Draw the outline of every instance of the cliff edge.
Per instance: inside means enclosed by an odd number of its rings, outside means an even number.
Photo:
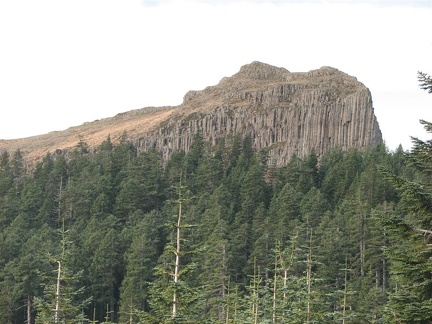
[[[285,69],[258,62],[242,66],[239,72],[230,77],[222,79],[217,85],[208,87],[201,91],[189,91],[184,97],[183,103],[165,124],[156,130],[145,134],[139,141],[141,151],[156,147],[166,159],[173,151],[180,150],[188,151],[193,135],[200,130],[204,139],[215,144],[223,137],[238,133],[251,136],[254,147],[258,150],[268,147],[270,154],[270,162],[280,166],[286,164],[294,153],[300,156],[308,154],[313,147],[319,156],[327,150],[338,147],[343,149],[368,147],[382,142],[382,135],[373,109],[370,91],[354,77],[348,75],[334,68],[326,67],[303,73],[292,73]]]
[[[332,67],[325,67],[307,72],[291,72],[285,69],[258,62],[253,62],[241,67],[240,71],[232,76],[223,78],[217,85],[210,86],[200,91],[190,91],[185,94],[182,105],[172,107],[149,107],[122,113],[110,118],[95,121],[61,131],[38,136],[14,140],[0,140],[0,151],[7,150],[11,152],[18,149],[31,161],[37,160],[50,152],[65,154],[77,144],[79,138],[83,138],[91,148],[96,148],[109,134],[114,141],[125,132],[136,144],[140,152],[155,148],[165,160],[174,152],[178,150],[189,150],[194,134],[199,131],[205,140],[217,144],[224,137],[240,133],[244,136],[248,135],[252,138],[254,148],[258,150],[268,148],[270,157],[270,163],[277,165],[285,165],[294,153],[300,156],[308,154],[313,147],[319,156],[327,150],[338,147],[343,149],[367,147],[382,143],[382,135],[374,113],[370,91],[355,78]]]

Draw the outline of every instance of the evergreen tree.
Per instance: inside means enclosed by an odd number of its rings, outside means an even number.
[[[386,309],[386,319],[393,322],[428,323],[432,322],[432,250],[431,246],[432,222],[432,159],[432,140],[423,141],[417,138],[413,138],[413,147],[407,157],[408,164],[416,171],[414,179],[399,177],[386,170],[382,170],[401,195],[401,208],[396,212],[382,216],[381,221],[390,241],[390,246],[385,250],[391,263],[390,272],[392,279],[395,283],[395,287],[389,297],[389,302]],[[432,85],[430,77],[423,73],[419,73],[419,80],[423,89],[431,93]],[[428,133],[432,133],[432,123],[420,120]]]
[[[186,180],[185,183],[195,194],[195,190],[197,183],[197,179],[198,169],[204,156],[204,143],[202,135],[199,130],[193,137],[189,152],[185,155],[185,166],[184,168],[185,172],[183,173]]]
[[[301,222],[300,206],[303,195],[294,188],[288,181],[277,196],[274,196],[270,204],[269,210],[270,224],[274,240],[280,242],[284,248],[285,244],[289,241],[290,237],[294,232],[294,230]]]
[[[420,88],[428,92],[428,93],[432,93],[432,77],[429,75],[423,72],[418,72],[418,79],[420,83]]]
[[[150,308],[148,303],[149,297],[149,285],[154,279],[154,268],[156,267],[158,258],[162,252],[164,242],[162,228],[160,212],[153,211],[145,215],[140,214],[141,219],[132,232],[133,237],[132,242],[125,255],[126,263],[126,274],[121,287],[121,297],[120,322],[128,322],[137,323],[140,312],[149,312]]]
[[[202,315],[210,321],[223,321],[226,317],[227,286],[229,281],[228,270],[229,251],[228,250],[228,227],[226,219],[229,207],[226,203],[228,194],[222,185],[213,192],[209,199],[209,205],[203,214],[196,231],[197,245],[197,252],[193,255],[193,260],[197,265],[196,275],[197,280],[194,285],[200,287],[205,305],[204,311]]]
[[[90,266],[89,272],[92,282],[92,289],[95,301],[95,308],[99,309],[100,313],[105,312],[109,310],[111,312],[109,318],[112,322],[116,317],[118,310],[119,291],[118,290],[121,279],[121,259],[119,244],[118,234],[114,228],[110,228],[106,233],[95,250],[92,262]]]
[[[430,247],[432,194],[430,161],[432,142],[417,140],[412,153],[404,152],[401,147],[392,154],[382,145],[360,150],[325,152],[318,164],[315,152],[301,158],[294,156],[285,168],[267,168],[266,152],[254,153],[251,137],[240,134],[221,140],[216,147],[207,146],[198,133],[189,153],[175,152],[165,166],[156,151],[140,152],[124,135],[115,146],[109,138],[91,153],[82,138],[70,156],[46,155],[32,170],[27,171],[21,154],[0,153],[0,323],[15,324],[37,320],[55,322],[55,291],[59,286],[64,304],[59,303],[58,320],[67,305],[72,307],[71,322],[83,320],[82,311],[95,323],[149,323],[172,322],[217,323],[371,323],[394,322],[429,323],[432,268]],[[58,241],[53,232],[64,219],[69,229],[64,238],[74,244],[65,244],[65,257],[59,265],[61,252],[52,252],[57,258],[45,259],[45,250],[55,251]],[[191,187],[180,194],[167,189],[170,184],[178,184],[180,179]],[[91,304],[82,304],[91,294],[94,298]],[[56,285],[58,273],[66,277]],[[177,316],[173,316],[173,304],[177,304]],[[193,195],[193,202],[181,199]],[[392,181],[383,182],[383,174]],[[378,171],[377,165],[389,171]],[[174,208],[169,199],[177,201]],[[429,131],[432,126],[423,121]]]
[[[268,266],[272,260],[271,251],[275,244],[274,238],[271,231],[270,218],[267,214],[267,210],[262,202],[258,207],[255,214],[252,222],[251,231],[251,235],[252,249],[251,254],[248,261],[248,273],[252,273],[251,272],[255,265],[259,268],[261,272],[260,275],[263,275],[269,271]]]
[[[231,226],[230,245],[229,249],[232,257],[231,269],[233,278],[237,281],[247,283],[247,273],[249,272],[246,267],[248,263],[249,257],[252,250],[252,237],[251,233],[253,221],[259,205],[267,203],[266,198],[266,192],[267,186],[264,180],[264,173],[262,167],[258,163],[254,163],[246,173],[242,184],[240,188],[241,209],[237,213]]]
[[[162,254],[159,259],[158,265],[155,269],[155,275],[156,279],[152,282],[150,289],[150,305],[151,311],[145,315],[148,321],[157,318],[158,321],[163,323],[191,321],[202,312],[202,308],[198,307],[199,298],[199,294],[198,290],[191,286],[188,281],[188,276],[196,266],[193,262],[187,262],[189,254],[194,253],[187,250],[187,230],[192,226],[184,222],[184,218],[188,215],[184,211],[185,203],[190,199],[185,196],[185,188],[181,180],[176,188],[177,193],[176,206],[176,214],[174,222],[170,224],[173,230]]]
[[[3,151],[0,155],[0,197],[4,197],[11,188],[13,183],[13,175],[11,171],[10,164],[9,159],[10,161],[10,156],[8,152],[7,151]]]
[[[67,238],[67,232],[63,227],[59,231],[61,238],[59,252],[55,255],[50,255],[49,258],[54,267],[53,272],[54,276],[47,274],[47,282],[44,288],[44,296],[35,298],[35,303],[37,310],[36,324],[41,323],[47,324],[56,323],[81,323],[85,320],[84,311],[90,300],[83,300],[79,297],[82,295],[84,288],[74,286],[78,281],[80,273],[71,273],[68,257],[70,241]]]
[[[92,301],[90,313],[95,315],[96,319],[101,320],[106,316],[107,309],[110,313],[110,320],[117,316],[119,296],[119,287],[122,279],[123,269],[123,246],[119,231],[119,223],[115,216],[109,215],[102,219],[93,216],[84,230],[81,236],[82,241],[81,246],[81,254],[76,256],[76,261],[81,264],[84,270],[83,277],[87,290],[92,297]]]
[[[320,171],[322,180],[321,192],[326,195],[327,200],[333,207],[342,201],[350,187],[352,183],[364,169],[362,155],[357,149],[351,149],[344,153],[339,150],[332,151],[325,155],[321,161]]]
[[[0,293],[1,291],[0,300],[0,322],[7,324],[12,324],[16,323],[16,318],[21,319],[23,322],[24,320],[22,316],[17,316],[16,310],[21,306],[19,300],[19,295],[16,289],[16,281],[13,274],[11,266],[13,269],[14,265],[9,266],[9,262],[2,269],[0,276]]]
[[[317,228],[320,223],[323,216],[330,208],[330,206],[325,197],[317,187],[312,187],[302,198],[300,205],[300,212],[302,216],[303,222],[307,223],[311,228]]]
[[[19,257],[7,265],[5,269],[9,267],[10,271],[12,272],[16,282],[14,286],[15,290],[18,293],[20,306],[16,310],[25,310],[22,314],[22,318],[25,318],[26,323],[32,323],[34,317],[35,311],[33,306],[35,297],[40,297],[42,294],[43,276],[40,274],[48,273],[50,266],[46,255],[53,247],[51,240],[53,232],[49,227],[45,225],[39,231],[33,231],[32,235],[22,246]],[[19,318],[20,314],[18,313],[15,318]]]

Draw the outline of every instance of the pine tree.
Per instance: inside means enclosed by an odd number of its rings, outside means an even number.
[[[49,261],[46,257],[46,253],[53,248],[51,239],[53,232],[49,227],[45,225],[40,230],[32,231],[32,235],[22,246],[19,257],[7,264],[4,270],[7,271],[8,267],[15,279],[14,291],[18,294],[21,307],[16,309],[21,312],[25,313],[26,323],[33,323],[35,312],[34,305],[34,298],[40,297],[42,293],[43,276],[41,274],[49,272],[50,266]],[[21,314],[15,314],[16,318]]]
[[[11,188],[13,183],[13,177],[10,166],[9,159],[10,161],[10,156],[8,152],[7,151],[3,151],[0,155],[0,197],[4,197]]]
[[[103,218],[99,218],[98,215],[93,215],[82,233],[76,233],[76,228],[70,231],[81,238],[81,248],[78,255],[74,255],[76,262],[80,264],[84,270],[83,276],[87,290],[92,297],[91,314],[95,311],[95,317],[99,320],[104,318],[108,309],[112,312],[110,316],[117,317],[119,296],[119,287],[122,279],[123,253],[123,242],[119,232],[120,222],[112,215],[108,215]],[[114,318],[110,317],[111,321]]]
[[[121,286],[121,295],[120,322],[124,323],[129,322],[135,323],[139,320],[139,315],[150,310],[148,302],[149,296],[150,282],[154,281],[154,268],[156,267],[158,258],[162,251],[164,245],[160,212],[153,211],[149,213],[141,216],[141,220],[132,231],[132,242],[125,255],[126,263],[126,274]]]
[[[210,321],[223,321],[227,315],[227,311],[226,307],[228,293],[227,288],[229,280],[228,271],[228,262],[230,258],[228,250],[228,227],[226,219],[229,208],[226,203],[228,194],[222,185],[215,190],[209,199],[209,206],[202,215],[201,220],[197,227],[195,236],[197,240],[198,247],[193,259],[197,266],[197,281],[196,286],[201,287],[202,291],[202,297],[205,301],[205,310],[203,316]]]
[[[75,286],[79,279],[81,273],[71,273],[68,257],[70,243],[67,238],[67,232],[63,227],[58,231],[61,237],[59,253],[55,255],[50,255],[49,258],[53,265],[53,270],[54,276],[47,274],[47,282],[44,288],[44,295],[40,298],[35,298],[35,303],[37,311],[36,323],[46,324],[69,323],[81,323],[85,320],[84,311],[85,307],[90,303],[89,299],[83,300],[79,297],[83,294],[84,287],[77,287]]]
[[[155,275],[156,279],[152,283],[150,289],[150,305],[151,311],[144,315],[148,322],[150,317],[157,318],[159,322],[166,323],[174,323],[193,320],[197,316],[202,313],[202,309],[198,308],[199,294],[198,290],[191,286],[188,281],[188,277],[192,271],[196,268],[196,264],[186,261],[190,260],[188,254],[192,254],[197,252],[187,250],[187,230],[192,226],[183,221],[187,215],[184,210],[185,204],[189,199],[185,194],[185,187],[182,183],[182,178],[181,176],[179,184],[176,188],[178,198],[175,200],[176,208],[176,218],[171,225],[172,231],[163,253],[159,259],[158,265],[155,269]]]
[[[301,220],[300,206],[303,195],[299,192],[288,182],[276,196],[274,196],[270,204],[269,210],[270,224],[274,240],[279,242],[284,246],[289,240],[295,228],[300,224]]]
[[[425,73],[419,71],[418,74],[418,79],[420,84],[420,88],[428,92],[428,93],[432,93],[432,77]]]
[[[119,292],[118,289],[120,285],[121,277],[121,262],[122,260],[119,246],[120,242],[118,234],[115,228],[112,228],[107,231],[98,245],[93,247],[95,248],[93,258],[89,270],[92,282],[91,289],[95,303],[95,307],[101,314],[109,310],[110,312],[109,320],[114,321],[117,315],[118,309]]]
[[[432,322],[432,189],[432,140],[423,141],[417,138],[413,138],[413,148],[407,155],[408,164],[416,171],[413,179],[398,176],[387,170],[382,171],[398,191],[401,197],[400,210],[390,214],[382,215],[381,221],[390,241],[390,246],[386,249],[387,255],[391,263],[390,273],[395,284],[395,289],[391,292],[386,310],[386,319],[393,322],[428,323]],[[419,73],[419,81],[422,88],[432,94],[432,85],[431,78],[423,73]],[[422,120],[420,122],[425,128],[428,133],[432,133],[432,123]]]
[[[232,275],[235,280],[247,284],[247,275],[249,272],[246,267],[248,263],[249,257],[252,250],[252,226],[259,204],[267,204],[266,197],[266,192],[267,186],[264,180],[264,175],[263,168],[258,163],[254,163],[247,172],[240,188],[241,209],[237,213],[231,227],[231,237],[229,250],[232,257]]]

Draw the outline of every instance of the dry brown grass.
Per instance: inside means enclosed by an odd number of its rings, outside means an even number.
[[[76,146],[81,137],[91,148],[103,142],[109,135],[114,143],[126,132],[130,138],[136,138],[145,133],[152,130],[169,118],[178,107],[162,107],[156,108],[148,107],[119,114],[114,117],[93,121],[61,131],[51,132],[47,134],[12,140],[0,140],[0,151],[6,150],[12,153],[19,149],[29,163],[33,163],[49,153],[59,150],[67,150]]]
[[[343,90],[350,91],[357,89],[358,81],[334,69],[326,67],[321,69],[304,73],[291,73],[284,69],[280,69],[258,62],[242,67],[240,72],[230,77],[223,78],[217,85],[208,87],[200,91],[191,91],[186,94],[184,103],[174,107],[148,107],[119,114],[111,118],[107,118],[87,123],[61,131],[57,131],[42,135],[12,140],[0,140],[0,152],[6,150],[11,153],[20,149],[28,163],[32,164],[47,154],[59,150],[66,151],[76,146],[81,137],[91,148],[98,145],[110,136],[115,144],[125,131],[130,139],[137,139],[167,123],[169,119],[187,118],[187,116],[196,112],[208,113],[217,107],[225,106],[238,107],[246,110],[250,105],[249,100],[243,100],[245,92],[264,91],[270,87],[280,84],[280,82],[298,84],[311,84],[315,88],[335,87],[335,83],[344,82]],[[267,74],[269,78],[261,78]],[[339,90],[340,85],[336,84]]]

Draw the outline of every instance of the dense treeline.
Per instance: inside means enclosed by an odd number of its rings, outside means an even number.
[[[254,152],[250,137],[227,138],[213,148],[197,133],[189,152],[176,152],[164,165],[155,151],[139,154],[125,134],[116,146],[108,138],[92,153],[82,137],[68,159],[61,155],[48,155],[31,170],[26,170],[20,151],[0,153],[0,323],[23,323],[432,323],[432,142],[414,138],[412,152],[388,152],[384,144],[364,150],[332,151],[319,158],[312,152],[304,158],[293,156],[287,166],[280,168],[268,165],[266,152]],[[427,74],[419,73],[420,87],[432,94],[432,80]],[[432,134],[432,123],[421,121],[428,132]]]
[[[265,152],[254,152],[249,136],[228,138],[215,147],[211,147],[196,133],[190,153],[176,152],[164,166],[156,152],[151,151],[138,155],[136,149],[126,136],[115,146],[109,138],[90,154],[82,138],[68,160],[60,155],[48,155],[30,172],[26,170],[20,152],[1,154],[0,165],[0,290],[0,323],[54,323],[92,322],[139,323],[179,322],[220,323],[379,323],[392,314],[388,304],[390,294],[396,289],[385,248],[390,246],[390,236],[381,220],[383,215],[401,215],[407,207],[404,199],[400,200],[393,186],[378,168],[413,179],[417,173],[408,164],[401,148],[391,153],[382,145],[365,150],[333,151],[318,159],[313,151],[306,158],[293,157],[287,166],[279,168],[268,165]],[[175,266],[179,272],[174,282]],[[173,303],[177,308],[173,318]]]
[[[432,319],[432,142],[413,138],[414,149],[406,155],[400,147],[394,154],[381,145],[369,149],[327,152],[319,161],[314,151],[303,159],[293,156],[287,166],[279,168],[268,165],[266,151],[254,152],[251,137],[234,136],[211,148],[197,133],[188,153],[176,152],[164,165],[155,151],[139,154],[125,134],[115,146],[108,137],[92,154],[82,137],[67,160],[61,155],[48,155],[29,173],[20,152],[0,154],[0,323],[337,323],[430,323]],[[432,80],[427,74],[419,73],[420,88],[432,93]],[[428,132],[432,134],[432,123],[421,121]]]

